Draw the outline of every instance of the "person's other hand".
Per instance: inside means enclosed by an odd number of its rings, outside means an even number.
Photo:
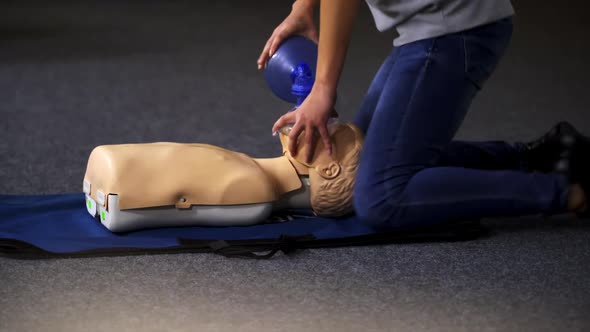
[[[266,43],[257,61],[258,67],[259,70],[263,68],[268,60],[276,51],[282,41],[291,36],[297,34],[309,38],[317,44],[318,42],[318,30],[314,21],[314,7],[317,0],[296,0],[293,4],[291,12],[284,21],[275,28],[272,34]]]
[[[280,128],[289,124],[294,124],[289,134],[289,144],[288,149],[291,155],[296,156],[298,148],[297,144],[300,133],[304,132],[303,146],[308,145],[307,153],[305,159],[308,164],[313,157],[315,142],[314,143],[316,129],[320,136],[326,150],[331,156],[332,150],[332,144],[327,126],[330,116],[338,116],[334,109],[335,98],[329,93],[323,92],[321,88],[314,86],[311,93],[297,109],[287,113],[280,117],[275,123],[272,129],[273,133],[277,132]]]

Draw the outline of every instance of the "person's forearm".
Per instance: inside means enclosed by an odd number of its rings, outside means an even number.
[[[315,85],[335,98],[338,83],[345,59],[353,28],[353,24],[357,14],[360,0],[321,0],[320,5],[320,30],[318,54]]]

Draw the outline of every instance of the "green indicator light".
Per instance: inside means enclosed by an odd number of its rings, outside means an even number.
[[[103,212],[102,210],[101,215],[102,220],[105,220],[106,219],[106,215],[104,211]]]
[[[87,202],[87,205],[90,210],[92,207],[92,203],[89,199]]]

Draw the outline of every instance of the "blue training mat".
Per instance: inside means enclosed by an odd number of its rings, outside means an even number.
[[[319,246],[336,246],[340,243],[337,240],[355,238],[357,242],[341,243],[339,245],[347,245],[359,243],[358,239],[365,239],[380,232],[358,222],[354,216],[336,219],[329,219],[300,214],[292,216],[286,221],[247,226],[225,227],[176,227],[149,229],[125,233],[112,233],[86,212],[84,193],[69,194],[26,196],[0,195],[0,253],[27,253],[53,255],[64,255],[84,253],[107,253],[146,252],[171,249],[195,249],[195,251],[215,251],[225,248],[233,242],[252,246],[261,250],[279,249],[284,251],[285,247],[273,247],[270,240],[300,248]],[[311,245],[294,246],[298,239]]]

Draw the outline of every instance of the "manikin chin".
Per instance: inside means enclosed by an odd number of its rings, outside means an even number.
[[[333,151],[332,155],[328,155],[320,138],[314,146],[301,148],[293,157],[288,151],[288,130],[281,130],[280,139],[283,149],[283,155],[275,158],[252,158],[245,154],[206,144],[160,143],[105,145],[96,147],[90,155],[83,184],[88,212],[113,232],[131,231],[145,228],[197,225],[208,226],[234,226],[255,224],[264,222],[275,212],[283,209],[300,208],[312,209],[317,216],[338,217],[352,212],[352,193],[363,140],[361,132],[352,124],[333,124],[330,129]],[[306,148],[314,149],[313,158],[309,163],[305,163]]]

